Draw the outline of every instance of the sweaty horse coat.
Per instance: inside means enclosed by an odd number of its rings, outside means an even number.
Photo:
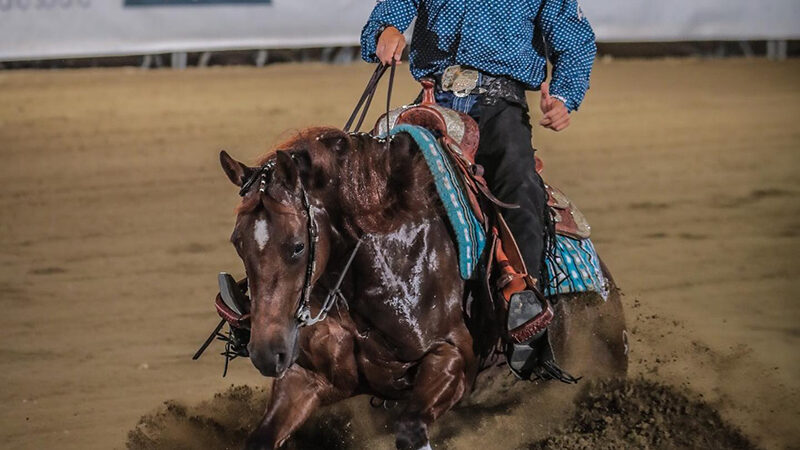
[[[250,285],[251,340],[249,346],[252,363],[265,375],[277,377],[265,417],[248,442],[251,448],[274,448],[282,444],[316,408],[360,393],[403,402],[396,426],[397,448],[420,448],[428,444],[428,426],[470,393],[484,359],[477,357],[492,339],[484,333],[480,342],[473,340],[473,331],[486,323],[468,323],[465,313],[466,285],[459,275],[457,252],[426,166],[412,138],[400,134],[387,145],[366,136],[351,136],[333,129],[313,129],[284,145],[278,156],[263,190],[250,189],[240,206],[232,241],[244,262]],[[312,312],[317,311],[326,286],[332,286],[358,238],[364,242],[341,289],[349,306],[340,305],[326,320],[311,327],[298,328],[296,314],[303,285],[309,239],[300,192],[307,190],[319,233],[317,263],[313,275]],[[623,374],[627,363],[623,338],[624,321],[617,297],[589,308],[584,304],[574,318],[584,318],[583,328],[598,331],[598,357],[608,353],[606,368]],[[553,329],[555,346],[563,346],[572,306],[562,301],[556,308],[558,322]],[[223,154],[222,165],[231,180],[240,186],[253,170]],[[263,226],[268,241],[262,247],[255,233]]]

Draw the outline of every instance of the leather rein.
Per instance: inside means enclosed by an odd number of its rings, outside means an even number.
[[[308,249],[308,255],[304,284],[300,302],[295,316],[298,322],[298,327],[311,326],[325,319],[337,300],[341,299],[347,309],[349,304],[341,291],[341,286],[348,272],[362,243],[362,238],[359,238],[335,284],[329,291],[319,311],[316,316],[312,316],[310,305],[310,297],[313,286],[313,277],[316,267],[316,248],[319,238],[319,233],[307,192],[301,180],[299,182],[302,201],[307,219]],[[356,115],[363,105],[363,109],[355,129],[356,133],[363,123],[380,80],[386,70],[390,68],[390,78],[388,87],[386,107],[387,131],[389,123],[389,112],[396,65],[394,59],[391,65],[379,64],[369,81],[361,97],[343,130],[348,132]],[[266,183],[266,173],[262,167],[260,178],[260,192],[264,194]]]

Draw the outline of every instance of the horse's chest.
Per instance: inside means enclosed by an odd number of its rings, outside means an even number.
[[[355,267],[351,312],[360,333],[358,344],[358,358],[360,369],[373,388],[381,392],[401,390],[408,387],[407,371],[428,352],[431,347],[442,340],[463,320],[460,305],[463,282],[459,276],[452,242],[442,220],[432,219],[402,227],[393,233],[365,236]]]

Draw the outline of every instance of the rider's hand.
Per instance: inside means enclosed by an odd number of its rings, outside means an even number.
[[[390,26],[383,30],[379,38],[377,45],[376,55],[383,64],[390,65],[393,59],[399,63],[403,51],[406,45],[405,37],[397,28]]]
[[[544,127],[556,131],[560,131],[566,128],[570,123],[570,115],[565,105],[560,99],[550,96],[548,83],[541,84],[541,91],[540,108],[545,117],[538,123]]]

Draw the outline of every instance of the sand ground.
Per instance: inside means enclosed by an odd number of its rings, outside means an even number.
[[[221,361],[214,356],[191,362],[190,356],[217,320],[210,303],[219,269],[241,274],[241,265],[227,241],[238,196],[218,167],[217,154],[222,147],[241,160],[252,161],[290,131],[317,124],[342,125],[370,72],[368,65],[330,66],[306,65],[145,72],[133,69],[0,72],[0,343],[0,441],[5,448],[119,449],[139,417],[169,398],[196,403],[233,384],[264,384],[248,361],[236,361],[227,379],[220,379]],[[800,176],[800,61],[774,62],[755,60],[598,61],[587,100],[568,130],[558,134],[535,127],[534,141],[546,163],[545,177],[568,193],[593,223],[594,241],[622,287],[632,333],[632,373],[698,393],[759,444],[768,448],[800,448],[800,364],[797,347],[800,342]],[[418,88],[403,71],[394,94],[398,102],[412,99]]]

